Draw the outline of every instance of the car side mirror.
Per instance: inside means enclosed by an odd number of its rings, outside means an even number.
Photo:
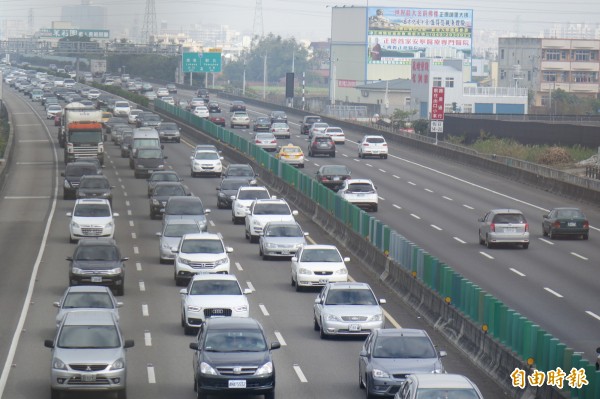
[[[447,356],[447,352],[444,350],[440,350],[439,353],[439,357],[445,357]]]
[[[60,306],[60,303],[58,302],[53,302],[53,306],[57,308],[61,307]]]
[[[348,257],[346,257],[342,259],[344,260],[342,261],[346,262],[350,262],[350,258]]]
[[[123,348],[127,349],[128,348],[134,347],[134,340],[125,340],[123,347]]]
[[[320,297],[316,297],[318,298],[315,298],[314,303],[317,304],[321,304],[322,302]]]
[[[193,160],[194,158],[194,156],[190,156],[190,160]]]
[[[271,350],[278,349],[282,346],[281,345],[279,342],[272,342],[270,348]]]
[[[548,214],[544,214],[543,217],[545,219],[546,219],[550,216]]]
[[[379,298],[379,303],[381,304],[385,304],[387,303],[386,299],[382,298],[380,300]]]
[[[235,200],[235,196],[231,195],[233,196],[230,196],[231,201],[232,200]]]
[[[243,291],[244,294],[247,295],[252,293],[253,291],[249,288],[245,288]]]
[[[366,357],[367,355],[367,351],[363,349],[363,350],[360,351],[359,354],[360,357]]]
[[[67,212],[66,215],[66,216],[71,217],[72,217],[72,213],[71,212]]]
[[[119,213],[113,213],[113,217],[118,217],[119,215]]]
[[[304,237],[305,236],[309,236],[309,232],[303,232]]]
[[[161,147],[161,149],[164,149],[164,144],[162,144]]]
[[[298,260],[299,259],[295,256],[291,258],[292,263],[293,262],[297,262]]]
[[[162,235],[162,233],[160,232],[156,232],[155,235],[159,237],[163,236]]]
[[[226,252],[228,253],[232,253],[234,251],[233,247],[226,247]]]
[[[200,349],[200,348],[197,342],[193,342],[189,344],[189,348],[195,350],[199,351]]]
[[[46,339],[44,342],[44,346],[47,348],[49,348],[53,349],[54,347],[54,341],[52,340]]]
[[[182,295],[186,295],[188,294],[187,289],[180,289],[180,294]]]
[[[292,213],[293,216],[297,216],[298,215],[298,211],[297,210],[293,210]]]
[[[129,259],[129,257],[123,257],[122,256],[121,261],[128,261]]]
[[[219,158],[220,160],[224,160],[224,157],[220,156]]]
[[[207,214],[211,213],[211,210],[210,209],[206,209],[204,213]]]
[[[117,308],[120,308],[124,306],[124,303],[122,302],[117,302],[116,305]]]
[[[478,218],[478,222],[483,222],[483,218]]]

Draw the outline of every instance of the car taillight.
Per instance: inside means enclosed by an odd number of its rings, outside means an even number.
[[[589,227],[589,221],[585,220],[583,223],[583,228],[588,229]]]
[[[490,230],[491,232],[495,232],[495,225],[496,224],[492,223],[490,225]]]
[[[275,132],[275,129],[271,129],[271,132]]]
[[[361,145],[365,146],[369,146],[369,144],[368,143],[364,143]]]
[[[255,140],[255,143],[260,143],[260,140]]]
[[[560,228],[560,221],[556,221],[553,223],[553,227],[558,228]]]
[[[387,146],[387,143],[383,143],[385,144],[382,144],[382,146]]]
[[[275,144],[278,142],[275,140],[273,140],[270,142]]]
[[[525,223],[524,231],[527,232],[529,231],[529,224],[527,223]]]

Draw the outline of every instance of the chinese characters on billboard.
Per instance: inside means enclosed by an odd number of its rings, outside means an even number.
[[[431,115],[431,120],[444,120],[445,102],[445,89],[442,87],[433,87],[432,90]]]
[[[470,54],[472,47],[472,10],[460,9],[431,9],[384,7],[371,7],[367,8],[368,22],[367,38],[368,46],[368,64],[405,64],[407,59],[415,58],[416,53],[421,57],[430,56],[426,53],[435,53],[435,48],[450,48]]]

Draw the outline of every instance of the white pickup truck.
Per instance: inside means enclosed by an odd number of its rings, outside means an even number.
[[[378,209],[378,196],[376,187],[370,179],[346,179],[337,194],[349,202],[361,208],[371,210],[376,213]]]

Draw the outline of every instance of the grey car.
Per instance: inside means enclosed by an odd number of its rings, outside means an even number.
[[[437,398],[452,398],[483,399],[483,396],[477,386],[465,376],[457,374],[447,374],[416,373],[407,376],[406,382],[394,397],[394,399],[417,399],[426,397]]]
[[[256,133],[254,139],[255,145],[263,149],[268,152],[272,152],[276,151],[278,146],[276,136],[271,133],[265,132],[263,133]]]
[[[127,373],[126,350],[134,346],[134,340],[124,340],[118,322],[111,311],[103,310],[82,310],[68,312],[59,327],[54,339],[47,339],[43,342],[45,347],[52,349],[51,374],[50,378],[51,392],[50,399],[59,399],[62,392],[88,392],[92,391],[115,392],[118,399],[126,399],[127,395],[126,386]]]
[[[159,133],[161,142],[170,141],[179,143],[181,136],[181,130],[177,124],[172,122],[161,122],[157,129]]]
[[[336,335],[368,336],[373,330],[384,328],[385,322],[383,311],[380,305],[386,303],[385,299],[377,299],[367,283],[353,282],[339,282],[335,283],[329,283],[325,285],[319,295],[315,300],[313,313],[314,329],[320,332],[321,339]]]
[[[173,262],[176,256],[175,252],[179,246],[182,236],[186,234],[200,233],[201,229],[199,225],[196,221],[189,219],[175,219],[163,224],[161,232],[157,232],[156,235],[160,237],[159,244],[159,259],[160,263],[166,263]]]
[[[427,333],[423,330],[415,329],[395,328],[393,329],[379,329],[372,332],[365,341],[359,355],[359,386],[367,391],[367,397],[388,397],[396,394],[405,382],[408,375],[416,373],[444,374],[442,358],[446,356],[446,352],[437,350]]]
[[[106,176],[102,175],[84,175],[81,179],[78,188],[77,186],[76,197],[77,199],[84,198],[98,198],[107,199],[112,204],[113,195],[111,190],[115,187],[111,185]]]
[[[263,233],[259,239],[259,254],[265,260],[275,257],[281,257],[288,258],[293,257],[301,246],[307,244],[305,237],[309,235],[309,232],[304,232],[298,223],[294,222],[288,222],[274,221],[268,223],[264,226]]]
[[[479,244],[484,245],[490,248],[498,244],[520,244],[526,250],[529,246],[530,238],[529,225],[525,217],[521,211],[516,209],[493,209],[488,212],[482,217],[478,219],[479,225]]]
[[[172,220],[179,219],[189,219],[198,222],[202,232],[207,232],[207,219],[205,215],[210,213],[211,209],[205,209],[200,198],[195,196],[177,196],[175,197],[170,197],[165,206],[163,214],[163,220],[165,224]]]
[[[80,286],[67,287],[59,301],[52,303],[58,309],[56,317],[56,323],[58,328],[67,313],[76,310],[105,309],[111,311],[119,321],[119,315],[118,308],[123,306],[123,302],[118,302],[108,287],[93,285],[84,285]]]

